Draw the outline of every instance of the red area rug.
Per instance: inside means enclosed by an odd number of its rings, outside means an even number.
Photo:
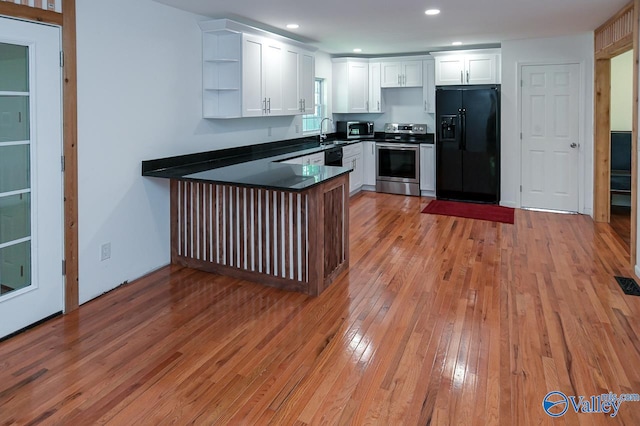
[[[443,215],[460,217],[504,223],[510,224],[514,224],[514,209],[495,205],[470,203],[466,202],[459,202],[439,200],[433,200],[423,209],[422,213]]]

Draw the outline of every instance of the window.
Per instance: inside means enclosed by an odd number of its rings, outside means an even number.
[[[303,115],[302,122],[303,120],[303,133],[319,133],[321,120],[322,120],[325,108],[323,103],[324,99],[324,79],[316,79],[314,86],[314,102],[315,106],[314,110],[314,114]]]

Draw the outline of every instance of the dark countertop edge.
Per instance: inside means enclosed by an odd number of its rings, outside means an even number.
[[[185,177],[173,178],[184,181],[201,182],[205,182],[215,184],[249,188],[266,189],[289,192],[301,192],[309,190],[309,189],[344,175],[350,173],[353,169],[346,167],[344,171],[340,172],[328,179],[313,183],[303,188],[292,188],[290,187],[286,188],[282,186],[263,185],[244,183],[231,182],[211,179],[201,179]],[[333,167],[331,166],[323,166],[326,167]]]
[[[237,147],[202,152],[142,161],[142,176],[170,177],[183,174],[176,169],[176,173],[171,173],[171,169],[193,168],[197,171],[221,167],[270,157],[294,152],[315,147],[319,148],[318,140],[314,137],[303,138]]]
[[[320,146],[315,135],[301,138],[229,148],[142,161],[142,176],[162,178],[180,178],[201,171],[209,170],[273,157],[275,161],[281,161],[305,155],[321,152],[333,145]],[[367,141],[384,142],[384,133],[376,132],[374,138],[352,139],[340,146],[348,145]],[[328,135],[328,142],[345,139],[334,133]],[[428,134],[428,140],[419,143],[433,144],[434,134]]]

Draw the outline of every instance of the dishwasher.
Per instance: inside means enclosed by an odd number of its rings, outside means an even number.
[[[341,146],[335,146],[330,148],[329,148],[324,151],[325,155],[325,166],[342,166],[343,151]]]

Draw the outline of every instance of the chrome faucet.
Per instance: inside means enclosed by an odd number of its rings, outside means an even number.
[[[325,133],[323,131],[323,125],[325,121],[326,120],[330,120],[328,121],[332,122],[332,119],[326,117],[321,120],[320,129],[320,144],[323,144],[327,137]]]

